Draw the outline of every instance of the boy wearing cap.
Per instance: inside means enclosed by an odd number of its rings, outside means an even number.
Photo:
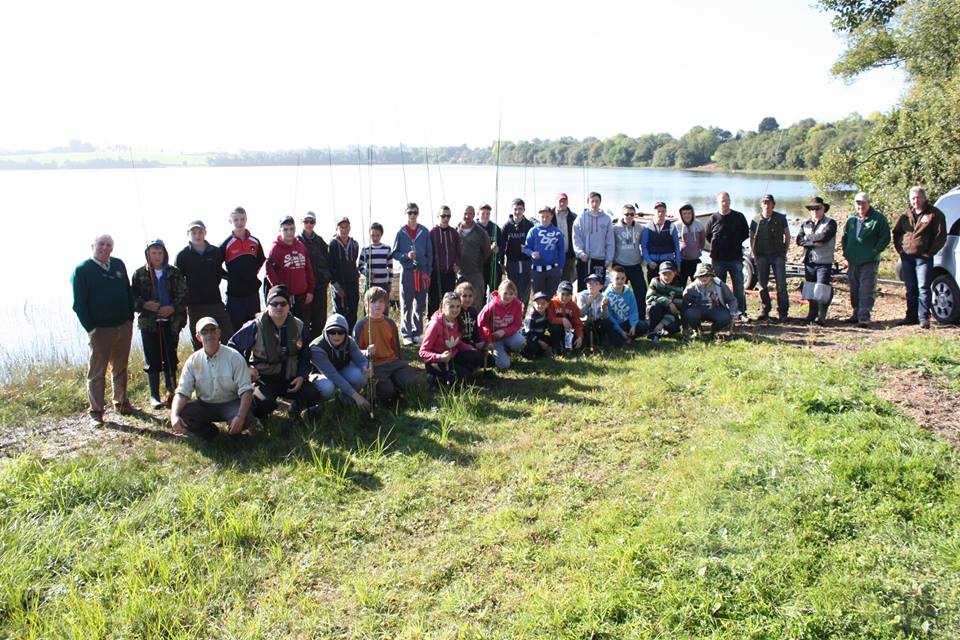
[[[775,202],[773,195],[767,194],[761,200],[761,213],[750,222],[750,239],[751,249],[756,260],[762,310],[757,320],[769,320],[772,304],[768,286],[770,273],[772,268],[776,285],[779,321],[784,322],[788,320],[789,301],[786,276],[786,254],[790,239],[790,231],[786,216],[774,210]]]
[[[230,236],[221,243],[220,248],[224,261],[228,282],[226,296],[226,307],[231,321],[231,325],[235,330],[260,312],[260,298],[259,291],[261,283],[257,275],[266,259],[260,241],[246,229],[247,215],[243,207],[236,207],[228,218],[233,229]]]
[[[484,267],[483,275],[486,291],[475,292],[478,298],[482,298],[481,302],[486,302],[485,295],[498,289],[502,275],[502,266],[504,255],[504,240],[502,230],[496,224],[490,220],[491,208],[490,204],[485,204],[480,207],[477,225],[486,232],[490,241],[490,255]]]
[[[309,330],[324,326],[327,319],[330,277],[329,258],[329,248],[326,242],[316,230],[316,215],[311,211],[307,211],[302,220],[302,230],[298,238],[306,248],[313,272],[314,284],[312,302],[307,306],[309,309],[307,326]]]
[[[712,266],[708,264],[700,264],[697,268],[694,279],[686,288],[683,295],[683,321],[685,326],[698,332],[702,332],[702,321],[711,322],[711,334],[716,336],[716,332],[731,327],[733,318],[737,312],[737,302],[735,296],[724,282],[714,277]]]
[[[637,299],[637,303],[641,320],[646,318],[646,307],[645,303],[646,289],[646,280],[644,273],[642,246],[643,227],[635,222],[636,210],[633,204],[624,204],[621,219],[614,225],[615,249],[614,264],[622,267],[627,276],[629,284]]]
[[[522,352],[525,357],[533,359],[545,355],[553,353],[551,349],[560,350],[562,343],[555,339],[561,336],[549,331],[550,325],[548,315],[549,297],[544,291],[537,291],[534,295],[533,303],[528,310],[524,325],[523,335],[526,342]]]
[[[394,400],[398,393],[408,391],[421,385],[421,374],[406,361],[401,358],[401,345],[396,323],[385,314],[389,303],[389,294],[381,287],[375,286],[368,289],[365,294],[366,314],[356,325],[353,335],[358,344],[373,364],[373,375],[376,382],[376,396],[381,403],[388,403]]]
[[[847,218],[842,241],[842,253],[848,265],[848,283],[850,290],[850,299],[853,312],[847,322],[856,323],[861,327],[869,327],[875,299],[879,261],[883,252],[890,242],[891,232],[886,217],[871,206],[869,196],[861,191],[854,197],[856,214]]]
[[[428,297],[428,315],[432,317],[439,307],[444,294],[453,291],[461,261],[461,239],[458,230],[450,225],[451,209],[445,205],[440,208],[439,215],[439,221],[430,232],[434,261]]]
[[[565,257],[561,280],[573,283],[576,278],[577,259],[573,242],[573,225],[578,215],[568,208],[569,200],[567,193],[561,192],[556,195],[555,201],[556,205],[553,211],[553,219],[551,223],[559,228],[564,236],[564,253]]]
[[[649,337],[656,345],[661,337],[681,331],[682,303],[683,290],[676,283],[676,266],[670,261],[663,261],[658,268],[658,277],[651,280],[646,296],[646,302],[649,322],[652,327]]]
[[[505,245],[506,272],[507,276],[516,286],[518,299],[525,309],[530,295],[531,279],[531,264],[529,255],[524,252],[524,246],[529,231],[533,228],[533,224],[525,215],[525,202],[521,199],[516,197],[513,201],[513,213],[509,221],[503,225],[503,233]]]
[[[611,283],[603,293],[608,302],[608,310],[610,325],[609,339],[612,346],[618,347],[631,343],[641,328],[636,298],[631,290],[626,287],[626,275],[622,267],[614,266],[611,271]]]
[[[803,260],[805,281],[804,290],[804,299],[808,301],[809,308],[805,324],[815,323],[825,327],[828,310],[834,294],[830,282],[836,241],[837,227],[836,221],[825,215],[831,206],[818,196],[805,206],[812,216],[802,224],[796,240],[797,244],[805,249]]]
[[[584,329],[579,308],[573,299],[573,285],[567,281],[563,281],[559,285],[556,293],[548,306],[547,313],[550,329],[554,344],[563,345],[565,350],[578,350],[583,346]],[[567,336],[571,336],[571,340],[567,341]]]
[[[603,280],[614,259],[615,245],[612,218],[600,208],[601,194],[592,191],[588,196],[589,207],[573,223],[573,238],[574,250],[577,257],[577,275],[580,289],[584,289],[586,276],[591,273],[595,273]]]
[[[319,391],[306,381],[310,370],[309,332],[305,331],[303,322],[290,313],[290,295],[284,286],[273,286],[267,293],[267,310],[245,324],[229,340],[228,345],[243,355],[249,364],[248,371],[255,387],[253,397],[253,414],[263,420],[276,409],[278,397],[290,398],[289,417],[299,419],[302,411],[318,404],[320,400]]]
[[[237,435],[246,428],[252,404],[253,386],[244,357],[231,347],[221,344],[222,333],[216,320],[210,316],[198,320],[195,326],[195,333],[202,346],[187,359],[183,368],[170,411],[170,422],[174,432],[179,434],[191,433],[207,440],[220,434],[215,422],[227,422],[229,436]]]
[[[177,351],[180,331],[186,323],[187,282],[185,276],[176,267],[169,264],[169,257],[163,242],[158,239],[149,243],[145,250],[146,264],[135,271],[131,285],[135,311],[139,312],[138,325],[141,335],[152,408],[157,409],[170,404],[176,387]],[[162,399],[159,391],[161,372],[168,392],[166,398]]]
[[[296,235],[296,228],[293,216],[286,216],[281,219],[279,227],[280,233],[271,247],[266,265],[267,279],[271,286],[284,285],[294,300],[292,311],[306,326],[309,332],[310,306],[313,301],[313,293],[315,284],[312,265],[305,246]]]
[[[608,317],[609,313],[609,301],[604,295],[602,289],[602,279],[596,274],[590,274],[585,278],[586,284],[586,289],[578,292],[577,297],[577,305],[580,311],[581,321],[584,327],[584,333],[587,348],[591,353],[601,346],[610,330]]]
[[[315,372],[310,378],[310,382],[317,390],[322,400],[330,400],[338,389],[343,397],[352,400],[360,409],[369,410],[372,406],[359,392],[372,374],[367,357],[363,354],[357,342],[350,336],[346,320],[341,314],[330,314],[321,334],[310,343],[310,360]]]
[[[128,366],[134,308],[130,284],[124,262],[111,256],[115,243],[109,234],[96,236],[91,246],[93,256],[75,267],[71,280],[73,295],[73,309],[89,338],[90,354],[87,376],[87,388],[90,420],[94,426],[102,425],[105,406],[105,375],[108,364],[112,370],[114,408],[123,416],[135,411],[127,396]]]
[[[426,227],[418,223],[419,209],[416,203],[407,203],[406,212],[407,222],[396,234],[392,249],[392,257],[399,262],[402,268],[400,292],[401,296],[401,330],[404,346],[421,342],[423,329],[423,316],[426,310],[427,295],[430,285],[433,262],[433,245],[429,231]]]
[[[549,206],[542,206],[538,213],[539,221],[527,234],[523,248],[523,252],[531,258],[531,283],[534,291],[552,292],[556,290],[560,283],[565,257],[563,234],[559,228],[552,224],[553,214]]]
[[[664,261],[671,261],[674,265],[679,263],[680,257],[679,232],[676,225],[666,218],[666,205],[663,201],[654,204],[655,217],[647,223],[643,229],[641,240],[642,250],[647,270],[647,278],[650,282],[659,276],[659,265]]]
[[[194,326],[201,317],[212,317],[217,321],[221,337],[224,342],[232,335],[232,326],[220,293],[220,282],[224,275],[222,266],[223,255],[219,247],[211,245],[206,241],[206,229],[203,221],[197,220],[188,224],[187,233],[190,242],[176,255],[175,266],[185,275],[187,286],[187,300],[188,326]],[[194,351],[201,349],[201,343],[197,335],[191,335]]]
[[[351,328],[356,324],[360,296],[359,287],[359,272],[357,268],[357,262],[359,254],[359,243],[350,237],[351,224],[347,216],[342,216],[337,219],[337,233],[328,244],[330,260],[331,283],[334,290],[334,305],[336,313],[343,315]]]

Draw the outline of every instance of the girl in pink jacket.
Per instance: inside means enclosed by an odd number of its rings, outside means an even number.
[[[443,297],[441,306],[430,319],[419,352],[429,378],[430,385],[434,387],[442,386],[449,388],[457,382],[466,378],[483,364],[483,355],[471,345],[462,340],[459,318],[461,311],[460,294],[448,291]]]
[[[491,300],[480,312],[478,320],[484,340],[488,343],[493,354],[495,366],[501,371],[507,370],[510,365],[509,351],[521,351],[526,343],[525,338],[519,332],[523,319],[523,307],[517,296],[517,287],[512,281],[506,279],[501,282],[498,291],[491,293]]]

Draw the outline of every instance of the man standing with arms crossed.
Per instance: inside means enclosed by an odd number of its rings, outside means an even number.
[[[217,321],[222,342],[226,342],[232,334],[232,324],[221,297],[220,282],[223,277],[223,255],[219,247],[209,244],[206,240],[206,228],[202,221],[196,220],[188,224],[189,244],[178,253],[174,264],[186,276],[188,293],[187,293],[188,327],[193,327],[201,317],[212,317]],[[195,351],[201,349],[201,341],[193,334],[191,340]]]
[[[128,373],[127,369],[132,336],[133,298],[125,265],[121,260],[111,257],[114,241],[110,235],[104,234],[95,238],[92,246],[93,256],[76,267],[72,279],[74,301],[73,309],[89,337],[90,355],[87,377],[87,386],[90,421],[96,426],[102,425],[105,406],[105,376],[108,363],[112,369],[113,403],[115,410],[122,415],[129,415],[135,411],[127,396]]]

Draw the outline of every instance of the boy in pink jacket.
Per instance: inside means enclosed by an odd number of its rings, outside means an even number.
[[[441,306],[430,319],[419,352],[429,378],[431,386],[443,386],[449,388],[455,383],[466,378],[482,365],[483,355],[471,345],[463,341],[460,327],[459,316],[461,312],[461,304],[460,295],[454,292],[446,292],[443,297]]]
[[[511,281],[505,278],[500,284],[498,291],[492,292],[490,302],[481,310],[478,319],[484,341],[490,346],[496,368],[501,371],[506,371],[510,365],[509,351],[519,352],[524,348],[526,341],[520,330],[523,318],[523,307],[517,296],[517,286]]]

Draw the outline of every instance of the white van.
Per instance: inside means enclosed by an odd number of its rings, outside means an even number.
[[[931,282],[931,312],[939,324],[956,323],[960,318],[960,287],[958,287],[958,253],[960,253],[960,185],[942,196],[936,201],[935,206],[944,213],[948,232],[946,243],[934,258],[933,278]]]

